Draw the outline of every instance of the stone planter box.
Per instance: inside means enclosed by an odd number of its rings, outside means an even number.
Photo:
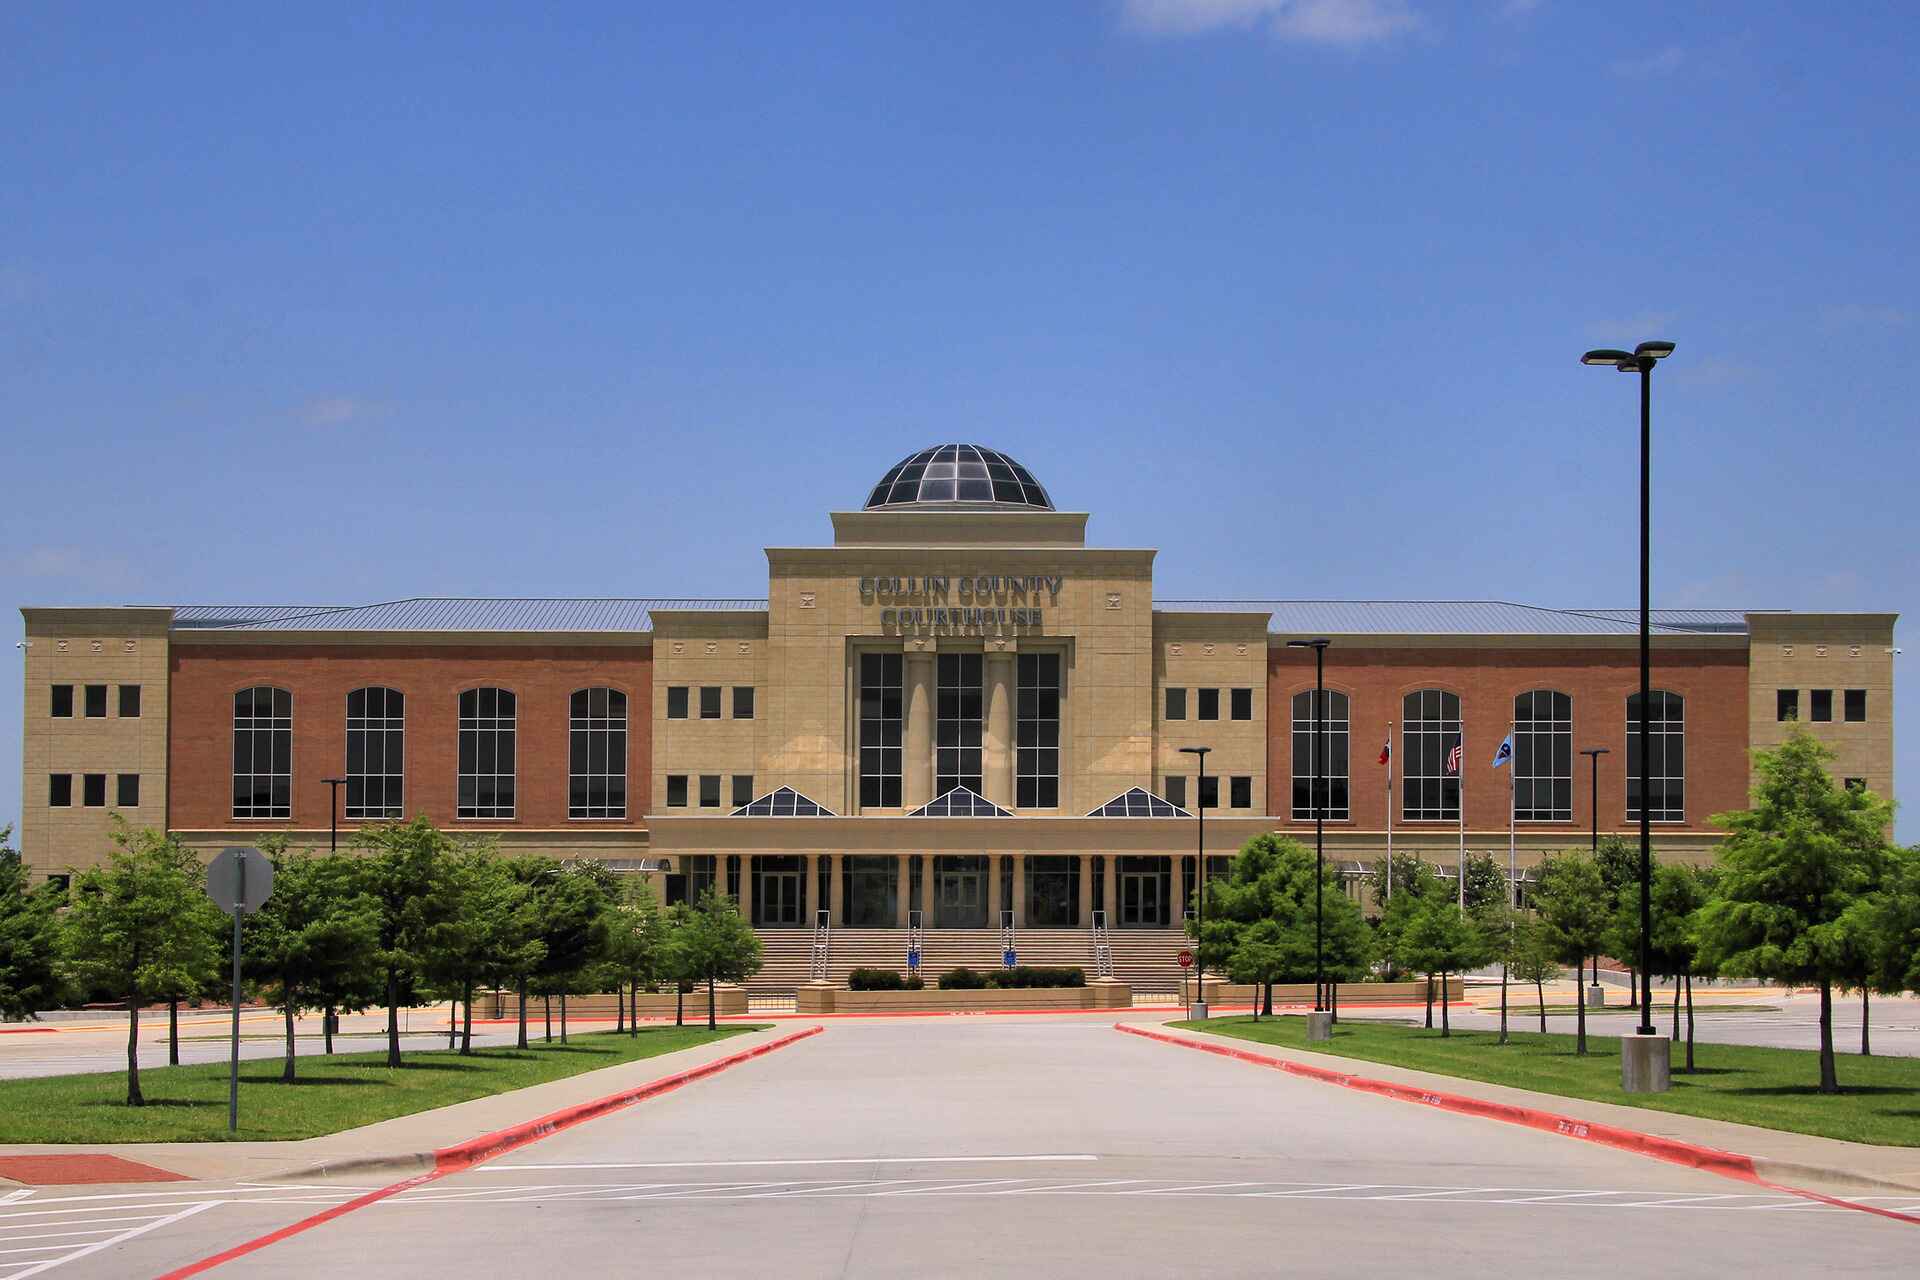
[[[825,984],[808,984],[797,989],[795,1006],[800,1014],[951,1012],[993,1013],[997,1011],[1043,1009],[1103,1009],[1132,1007],[1131,986],[1113,979],[1093,980],[1080,988],[1026,988],[1022,989],[940,990],[932,987],[918,991],[852,991]]]
[[[1342,1008],[1370,1005],[1395,1005],[1424,1004],[1426,987],[1425,980],[1381,983],[1341,983],[1337,992],[1338,1003]],[[1222,1004],[1251,1004],[1258,988],[1250,984],[1221,984],[1218,988],[1210,978],[1206,984],[1209,1000]],[[1273,995],[1275,1005],[1311,1005],[1314,997],[1313,983],[1275,983]],[[1447,1001],[1454,1002],[1463,999],[1463,979],[1451,976],[1445,983]],[[1435,999],[1441,999],[1440,983],[1435,984]]]
[[[569,1019],[614,1019],[617,1015],[618,997],[611,992],[568,996],[567,1013]],[[517,1018],[518,995],[511,991],[476,993],[474,1001],[475,1017],[490,1019]],[[746,988],[731,984],[718,984],[715,989],[715,1011],[718,1016],[743,1016],[748,1012]],[[665,992],[639,992],[636,1008],[639,1018],[671,1018],[675,1011],[675,994],[670,990]],[[685,1017],[706,1017],[707,994],[702,985],[684,996]],[[527,1008],[530,1022],[544,1018],[543,997],[528,995]],[[553,997],[555,1019],[559,1017],[559,997]]]

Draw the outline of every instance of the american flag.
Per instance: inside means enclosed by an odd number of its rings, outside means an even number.
[[[1455,775],[1459,773],[1462,761],[1462,748],[1461,744],[1456,744],[1450,751],[1447,757],[1445,771],[1447,775]]]

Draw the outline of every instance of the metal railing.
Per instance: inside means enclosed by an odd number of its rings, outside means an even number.
[[[1003,910],[1000,914],[1001,959],[1003,967],[1011,968],[1017,959],[1014,912]]]
[[[1113,962],[1107,923],[1107,913],[1103,910],[1091,912],[1091,940],[1096,978],[1109,978],[1113,976]]]
[[[824,982],[828,980],[830,961],[830,911],[820,909],[816,914],[810,954],[809,982]]]

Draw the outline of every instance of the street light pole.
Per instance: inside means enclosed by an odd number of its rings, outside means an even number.
[[[1598,792],[1597,779],[1598,757],[1603,754],[1608,754],[1610,749],[1605,747],[1582,749],[1580,753],[1589,757],[1591,764],[1590,816],[1591,824],[1591,838],[1590,847],[1592,855],[1597,858],[1598,830]],[[1584,1003],[1586,999],[1585,982],[1585,971],[1586,959],[1582,957],[1579,964],[1580,971],[1577,982],[1576,1001]],[[1598,985],[1596,956],[1594,960],[1595,969],[1594,984]]]
[[[1195,997],[1189,1009],[1190,1018],[1203,1019],[1208,1016],[1204,985],[1204,948],[1202,943],[1204,930],[1204,912],[1206,896],[1206,875],[1204,845],[1204,784],[1206,779],[1205,758],[1211,748],[1207,746],[1191,746],[1180,748],[1181,753],[1197,756],[1196,811],[1197,821],[1196,872],[1198,885],[1197,902],[1195,959]]]
[[[1314,715],[1314,757],[1311,784],[1313,789],[1316,830],[1315,934],[1316,948],[1315,1013],[1322,1012],[1326,1008],[1323,941],[1323,910],[1324,822],[1325,799],[1324,790],[1325,756],[1324,725],[1325,694],[1324,679],[1324,654],[1331,641],[1325,638],[1288,641],[1288,647],[1312,648],[1315,654],[1316,680]]]
[[[329,846],[330,854],[337,851],[338,788],[347,780],[343,778],[323,778],[323,782],[330,787],[330,841]]]
[[[1591,350],[1581,357],[1583,365],[1612,366],[1622,372],[1640,374],[1640,600],[1639,625],[1640,687],[1639,704],[1640,898],[1641,929],[1639,966],[1642,977],[1640,1036],[1657,1035],[1652,1019],[1650,964],[1651,953],[1650,722],[1652,712],[1650,678],[1650,420],[1651,374],[1657,362],[1673,353],[1674,343],[1661,341],[1641,342],[1632,353],[1610,349]]]

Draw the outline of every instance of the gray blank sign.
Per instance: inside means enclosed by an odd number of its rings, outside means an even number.
[[[223,912],[233,913],[237,906],[244,915],[257,912],[270,896],[273,879],[272,863],[257,849],[249,847],[227,847],[208,865],[206,881],[208,895]],[[245,867],[243,892],[241,868]]]

